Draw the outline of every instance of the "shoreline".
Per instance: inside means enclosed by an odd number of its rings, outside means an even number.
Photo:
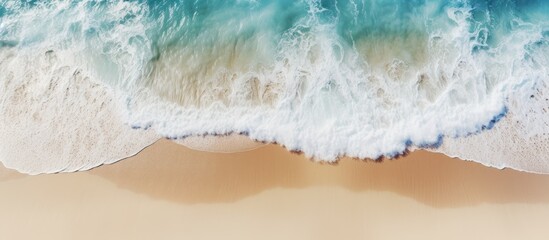
[[[251,139],[245,134],[232,133],[227,135],[214,135],[192,136],[181,139],[171,139],[161,137],[150,144],[125,157],[107,161],[104,163],[73,171],[64,171],[45,173],[30,173],[20,172],[15,168],[7,166],[0,160],[0,168],[4,168],[15,171],[19,173],[31,176],[53,174],[76,173],[90,171],[94,169],[119,163],[137,157],[143,152],[155,145],[160,144],[173,143],[193,151],[215,154],[235,154],[247,152],[270,146],[275,146],[284,150],[289,154],[298,156],[307,159],[313,163],[322,165],[326,164],[331,165],[337,165],[342,161],[352,161],[380,163],[390,161],[396,161],[407,158],[411,155],[418,154],[415,152],[426,152],[436,154],[440,154],[443,158],[456,159],[454,160],[469,162],[498,170],[509,170],[532,174],[549,175],[540,171],[532,171],[510,167],[500,167],[472,159],[463,158],[459,156],[448,154],[437,148],[425,148],[413,147],[407,148],[404,152],[399,154],[394,157],[386,157],[382,156],[376,159],[344,156],[339,157],[334,161],[319,160],[311,157],[306,157],[301,150],[290,150],[283,146],[277,143],[264,142]]]
[[[349,238],[401,239],[405,236],[413,238],[431,239],[435,238],[456,239],[485,237],[502,239],[533,238],[549,234],[545,224],[549,216],[549,176],[527,173],[508,169],[500,170],[483,166],[477,163],[453,159],[440,154],[419,150],[399,159],[380,162],[343,159],[336,165],[315,163],[299,154],[294,154],[277,145],[270,145],[250,151],[230,154],[195,151],[167,140],[161,140],[128,159],[82,172],[29,176],[0,167],[0,231],[9,238],[46,239],[53,236],[57,239],[89,239],[116,238],[149,239],[153,237],[177,238],[183,236],[190,238],[211,238],[240,239],[245,238],[300,239],[344,236]],[[427,226],[435,226],[429,231],[416,231]],[[34,231],[19,231],[24,228]]]

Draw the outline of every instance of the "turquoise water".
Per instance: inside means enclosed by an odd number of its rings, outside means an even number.
[[[324,160],[332,160],[343,155],[374,158],[400,154],[411,146],[428,147],[439,146],[443,137],[464,137],[492,127],[509,111],[509,96],[529,97],[536,87],[547,84],[549,55],[549,2],[518,0],[462,0],[446,1],[424,0],[302,1],[220,0],[184,1],[12,1],[0,0],[0,48],[31,59],[28,66],[0,64],[19,81],[25,82],[25,72],[39,72],[41,67],[32,61],[47,53],[57,56],[55,66],[70,66],[80,69],[87,77],[117,92],[116,102],[122,119],[133,128],[152,129],[163,137],[180,138],[192,135],[242,133],[258,140],[276,142],[292,150],[302,150],[306,155]],[[5,88],[4,96],[16,94]],[[6,82],[8,74],[4,72],[0,80]],[[51,78],[38,79],[46,84]]]

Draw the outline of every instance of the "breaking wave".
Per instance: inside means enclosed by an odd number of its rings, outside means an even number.
[[[274,142],[318,160],[333,161],[342,156],[365,158],[394,157],[410,149],[425,148],[500,168],[506,167],[535,172],[549,172],[549,162],[545,156],[549,151],[549,95],[547,84],[549,76],[549,5],[546,1],[494,0],[407,1],[403,0],[323,1],[316,0],[152,1],[83,0],[21,1],[0,0],[0,131],[0,159],[7,166],[23,172],[34,173],[84,170],[131,155],[160,138],[181,139],[189,136],[240,133],[259,141]]]

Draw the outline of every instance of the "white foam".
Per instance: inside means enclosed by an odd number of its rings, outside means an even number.
[[[430,150],[444,153],[448,155],[478,162],[488,166],[499,168],[509,168],[538,173],[549,173],[549,162],[548,157],[549,147],[549,71],[546,67],[541,69],[542,73],[537,75],[530,72],[523,72],[522,78],[526,80],[518,89],[508,96],[507,104],[509,111],[507,115],[490,130],[462,138],[445,138],[441,148]],[[545,54],[545,57],[537,58],[541,66],[549,66],[549,46],[546,45],[538,54]]]
[[[483,30],[470,25],[470,8],[447,9],[448,22],[444,32],[430,32],[429,39],[413,38],[409,40],[426,41],[413,51],[427,53],[416,63],[402,54],[389,58],[375,58],[363,53],[370,43],[383,50],[380,54],[392,56],[394,42],[348,42],[340,39],[333,24],[320,21],[315,14],[320,12],[317,2],[312,0],[310,14],[285,34],[270,65],[247,68],[230,67],[216,63],[211,66],[198,66],[198,70],[207,69],[208,74],[189,76],[180,71],[189,67],[184,57],[161,53],[153,62],[150,41],[145,33],[146,25],[141,16],[143,6],[125,2],[114,3],[107,14],[80,9],[72,10],[61,4],[52,4],[56,9],[39,9],[1,24],[21,25],[13,35],[29,41],[21,43],[27,47],[0,48],[1,122],[0,160],[8,167],[32,174],[84,170],[106,163],[110,163],[135,153],[162,136],[175,139],[198,135],[244,133],[254,140],[279,143],[290,150],[298,150],[320,161],[335,161],[342,156],[373,158],[398,155],[410,147],[427,147],[440,144],[441,136],[445,136],[442,146],[435,150],[497,167],[508,167],[528,171],[549,173],[549,163],[544,156],[548,149],[547,114],[548,48],[535,44],[542,39],[543,25],[519,24],[513,33],[502,37],[501,44],[485,51],[473,52],[475,46],[485,44],[479,36]],[[78,40],[78,34],[67,40],[68,26],[78,26],[89,30],[111,20],[125,21],[128,12],[133,13],[127,22],[97,34],[85,43]],[[46,33],[38,31],[41,26],[34,15],[56,19],[60,14],[75,21]],[[233,151],[235,146],[205,143],[193,137],[178,142],[202,150]],[[490,127],[506,110],[509,114],[490,131],[480,131]],[[36,33],[51,37],[50,41],[36,43],[29,40],[40,38]],[[161,67],[161,74],[147,74]],[[200,56],[205,64],[210,56]],[[246,149],[254,148],[256,143],[247,145]],[[37,29],[24,29],[34,24]]]
[[[0,49],[1,92],[0,101],[0,160],[6,167],[30,174],[82,171],[104,164],[109,164],[134,154],[159,139],[155,132],[140,130],[133,130],[121,120],[118,107],[114,103],[114,93],[102,84],[89,77],[85,70],[66,63],[74,62],[71,55],[53,51],[43,52],[39,54],[26,55],[11,49]]]
[[[318,23],[313,16],[289,32],[280,47],[283,54],[272,68],[249,72],[234,72],[230,79],[215,79],[223,86],[227,86],[226,102],[218,99],[216,89],[201,90],[202,97],[211,101],[207,104],[178,106],[178,99],[166,100],[147,89],[141,89],[130,96],[128,120],[138,126],[151,126],[162,135],[176,138],[196,134],[223,134],[233,132],[244,132],[254,139],[279,143],[292,150],[302,150],[309,156],[324,160],[331,161],[342,155],[376,158],[382,155],[393,155],[405,150],[408,142],[415,144],[435,144],[441,135],[461,136],[475,131],[504,110],[504,98],[500,88],[505,78],[496,79],[494,83],[485,83],[483,77],[487,55],[472,56],[469,48],[463,48],[462,44],[471,44],[466,21],[462,19],[452,32],[439,38],[431,49],[431,57],[423,69],[409,69],[405,61],[397,59],[387,64],[387,69],[382,71],[368,67],[368,59],[361,59],[357,53],[335,36],[333,25]],[[171,79],[192,93],[197,81],[182,81]],[[162,66],[173,66],[174,71],[178,71],[179,62],[170,62],[172,58],[163,59],[162,55],[158,61]],[[271,93],[272,103],[261,98]],[[166,84],[167,80],[155,80],[149,82]],[[301,27],[310,28],[310,32],[302,31]],[[256,105],[242,104],[256,101]],[[256,88],[250,88],[249,84],[256,84]]]
[[[474,53],[473,46],[485,43],[470,40],[482,33],[482,29],[470,32],[468,8],[457,9],[448,9],[448,16],[453,22],[446,33],[432,33],[426,61],[423,68],[418,69],[407,67],[412,64],[398,58],[388,63],[385,70],[368,67],[368,59],[362,59],[341,42],[329,24],[320,24],[313,18],[306,19],[288,34],[286,41],[281,43],[282,55],[276,65],[267,71],[249,72],[235,72],[229,83],[222,82],[230,87],[227,101],[222,102],[211,96],[212,101],[204,107],[183,107],[165,100],[146,90],[132,96],[128,120],[139,126],[151,126],[162,135],[173,137],[201,134],[224,134],[232,132],[245,132],[253,139],[278,143],[291,150],[300,150],[310,157],[325,161],[333,161],[343,155],[362,158],[376,158],[382,155],[393,156],[404,151],[411,144],[419,147],[439,144],[440,136],[446,136],[444,146],[439,150],[451,154],[448,145],[458,148],[465,146],[457,156],[469,156],[466,151],[479,152],[469,145],[463,144],[453,138],[474,135],[468,139],[485,135],[476,133],[489,127],[509,109],[512,113],[518,109],[508,107],[511,94],[528,92],[530,88],[522,83],[547,82],[544,64],[533,66],[524,57],[529,54],[524,48],[541,38],[541,28],[534,26],[524,26],[491,51]],[[487,147],[477,161],[494,166],[506,166],[529,171],[547,171],[538,162],[539,157],[531,160],[532,164],[519,164],[520,160],[501,160],[495,159],[487,160],[494,149]],[[273,104],[260,104],[253,107],[238,104],[251,100],[250,95],[265,96],[265,91],[275,95]],[[250,83],[249,79],[259,79],[256,89],[261,89],[257,94],[244,91]],[[543,51],[540,56],[530,56],[536,61],[546,61]],[[500,140],[483,138],[484,143],[491,144]],[[160,58],[164,65],[175,66],[179,63],[167,62]],[[302,31],[298,27],[311,28],[310,32]],[[205,95],[216,93],[205,91]],[[521,148],[520,143],[514,148]]]

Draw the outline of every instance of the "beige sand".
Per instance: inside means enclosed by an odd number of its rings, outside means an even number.
[[[160,141],[133,158],[86,172],[51,175],[27,176],[2,168],[0,172],[0,239],[400,239],[546,239],[549,235],[549,175],[537,175],[508,170],[498,170],[432,153],[421,151],[397,160],[378,163],[346,159],[334,166],[318,164],[273,145],[242,153],[223,154],[194,151],[168,141]]]

